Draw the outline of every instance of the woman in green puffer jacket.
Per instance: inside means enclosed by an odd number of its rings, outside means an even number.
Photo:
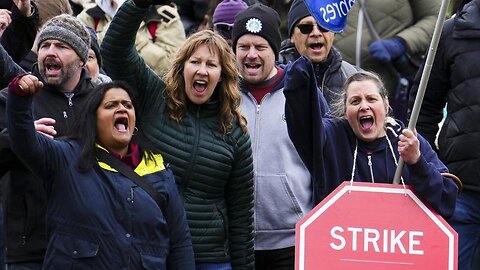
[[[213,265],[214,269],[254,269],[253,232],[253,167],[250,140],[246,127],[246,119],[239,113],[240,93],[238,89],[238,74],[232,50],[220,36],[208,30],[202,31],[190,36],[178,51],[172,63],[172,67],[166,75],[164,81],[145,65],[135,48],[135,36],[139,25],[150,4],[143,0],[129,0],[124,3],[115,16],[104,38],[101,50],[106,69],[112,78],[126,81],[137,89],[140,102],[139,113],[144,131],[172,168],[180,192],[183,196],[188,221],[191,231],[197,269]]]

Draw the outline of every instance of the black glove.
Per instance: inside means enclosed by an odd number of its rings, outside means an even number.
[[[136,6],[143,8],[146,8],[150,6],[151,5],[167,5],[171,4],[172,1],[170,0],[133,0]]]

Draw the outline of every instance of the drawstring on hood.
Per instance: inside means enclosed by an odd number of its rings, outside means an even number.
[[[396,139],[398,136],[402,129],[401,125],[396,122],[393,118],[387,117],[385,127],[386,134],[385,139],[387,143],[387,147],[390,151],[392,157],[396,166],[398,167],[398,161],[394,151],[393,146],[388,135],[388,130]],[[355,147],[353,155],[353,160],[352,171],[350,181],[352,186],[354,180],[358,153],[358,137],[355,143]],[[367,154],[369,170],[370,171],[371,183],[375,183],[372,158],[373,152],[368,150]],[[401,180],[402,184],[405,186],[404,180],[402,175]],[[385,159],[387,159],[389,155],[385,155]],[[388,164],[387,160],[385,160],[385,164]],[[386,168],[387,172],[388,177],[388,168]]]

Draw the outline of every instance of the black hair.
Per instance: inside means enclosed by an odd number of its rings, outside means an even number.
[[[80,157],[77,165],[80,172],[85,172],[93,168],[94,164],[96,164],[95,151],[97,140],[97,116],[96,112],[102,101],[106,93],[113,88],[120,88],[126,91],[131,99],[134,108],[137,108],[133,88],[128,83],[121,81],[113,81],[106,83],[100,84],[90,91],[87,97],[86,103],[82,109],[81,114],[77,117],[74,125],[68,137],[70,139],[77,141],[81,147]],[[137,131],[132,139],[136,143],[137,143],[143,152],[143,156],[153,161],[153,152],[159,152],[151,148],[151,144],[146,142],[146,139],[138,126],[139,120],[137,116]]]

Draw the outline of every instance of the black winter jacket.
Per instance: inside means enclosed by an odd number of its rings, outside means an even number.
[[[426,90],[417,125],[417,131],[427,139],[434,149],[438,151],[440,159],[446,164],[450,171],[462,180],[465,188],[480,191],[480,130],[480,96],[479,92],[480,84],[480,70],[477,65],[480,58],[480,0],[474,0],[467,4],[457,16],[445,22]],[[421,71],[417,75],[417,83],[413,86],[409,100],[409,108],[412,109],[418,89]],[[435,144],[435,139],[439,128],[438,123],[443,119],[443,108],[447,105],[447,115],[438,137],[438,149]]]
[[[46,206],[45,190],[41,183],[20,163],[10,150],[7,133],[5,121],[5,110],[7,93],[8,89],[3,89],[0,93],[0,128],[1,132],[0,137],[0,152],[2,156],[0,160],[0,168],[9,172],[2,176],[1,182],[7,182],[6,197],[6,207],[7,255],[7,263],[39,261],[43,260],[46,248],[45,216]],[[83,70],[80,81],[75,88],[73,97],[69,98],[58,89],[46,85],[34,98],[33,105],[34,119],[48,117],[56,119],[55,129],[58,137],[66,135],[74,122],[74,117],[86,101],[86,94],[94,87],[87,72]],[[41,78],[35,65],[33,75]]]

